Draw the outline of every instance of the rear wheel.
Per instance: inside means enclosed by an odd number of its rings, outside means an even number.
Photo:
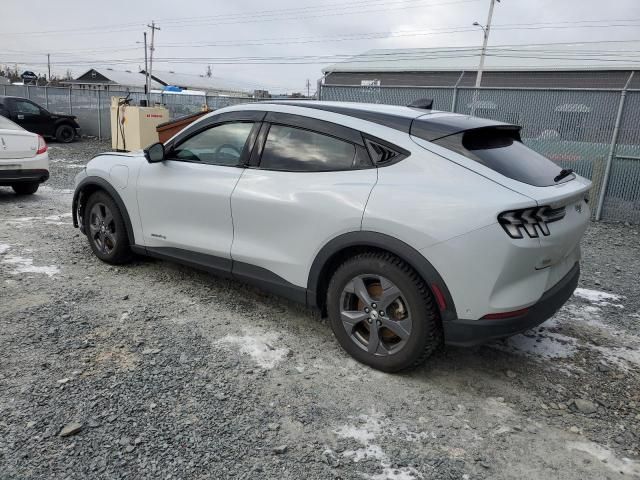
[[[332,329],[341,346],[357,360],[380,370],[392,372],[413,368],[423,363],[443,342],[439,315],[426,284],[407,263],[388,253],[364,253],[345,261],[336,271],[329,284],[327,295],[327,308]]]
[[[113,264],[125,263],[132,258],[128,236],[121,212],[111,197],[103,192],[95,192],[88,200],[84,209],[84,227],[91,247],[95,255],[103,261]]]
[[[73,141],[75,137],[75,130],[72,126],[65,124],[59,126],[56,130],[55,136],[57,141],[64,143],[69,143]]]
[[[34,194],[38,190],[39,186],[39,182],[27,182],[25,183],[20,183],[12,185],[12,188],[16,194],[21,195],[25,195]]]

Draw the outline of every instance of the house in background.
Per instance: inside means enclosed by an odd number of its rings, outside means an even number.
[[[60,84],[69,86],[73,89],[86,90],[120,91],[139,92],[144,92],[146,79],[144,75],[136,71],[126,70],[124,71],[114,70],[110,68],[100,69],[93,68],[75,79],[61,81]],[[152,80],[151,89],[162,89],[163,85]]]
[[[144,92],[146,79],[144,70],[140,71],[120,70],[92,68],[73,80],[66,80],[60,83],[69,86],[73,89],[88,90]],[[168,86],[177,86],[184,90],[194,90],[208,94],[238,97],[248,97],[249,93],[217,78],[187,74],[181,74],[171,71],[153,71],[150,84],[151,90],[162,90]]]

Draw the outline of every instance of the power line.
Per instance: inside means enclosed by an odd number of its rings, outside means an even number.
[[[208,23],[201,23],[206,17],[198,17],[193,20],[184,21],[180,19],[174,19],[173,27],[167,28],[180,28],[194,26],[206,26],[251,23],[266,21],[282,21],[324,17],[338,15],[361,14],[411,8],[419,8],[477,2],[481,0],[454,0],[436,3],[429,3],[425,5],[415,5],[406,3],[422,3],[426,0],[399,0],[390,2],[383,0],[373,0],[366,2],[360,0],[355,2],[347,3],[341,2],[330,4],[325,4],[312,8],[319,9],[317,15],[309,11],[305,16],[305,11],[313,7],[303,7],[296,9],[290,9],[291,13],[283,15],[274,13],[273,18],[263,18],[264,14],[227,14],[227,17],[211,17],[215,20],[213,24],[208,20],[204,20]],[[15,36],[22,35],[37,36],[58,34],[75,35],[83,35],[127,32],[136,30],[140,27],[139,23],[126,24],[106,25],[92,27],[31,32],[23,32],[1,33],[0,36]],[[361,8],[365,6],[388,6],[392,8],[374,9]],[[336,5],[332,12],[326,12],[327,5]],[[351,12],[339,11],[352,8],[357,8]],[[171,23],[170,19],[162,23]],[[296,16],[299,12],[304,16]],[[191,20],[195,17],[187,17]],[[276,9],[271,12],[278,12]]]

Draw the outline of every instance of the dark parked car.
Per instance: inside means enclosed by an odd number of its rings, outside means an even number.
[[[60,142],[67,143],[72,142],[78,133],[79,126],[74,115],[57,114],[51,113],[31,100],[19,97],[4,96],[0,96],[0,115],[8,118],[28,131],[42,135],[44,137],[53,138]]]

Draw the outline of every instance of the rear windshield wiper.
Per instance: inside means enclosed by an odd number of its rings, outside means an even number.
[[[565,178],[573,173],[573,170],[571,169],[562,169],[560,173],[554,178],[554,182],[556,182],[556,183]]]

